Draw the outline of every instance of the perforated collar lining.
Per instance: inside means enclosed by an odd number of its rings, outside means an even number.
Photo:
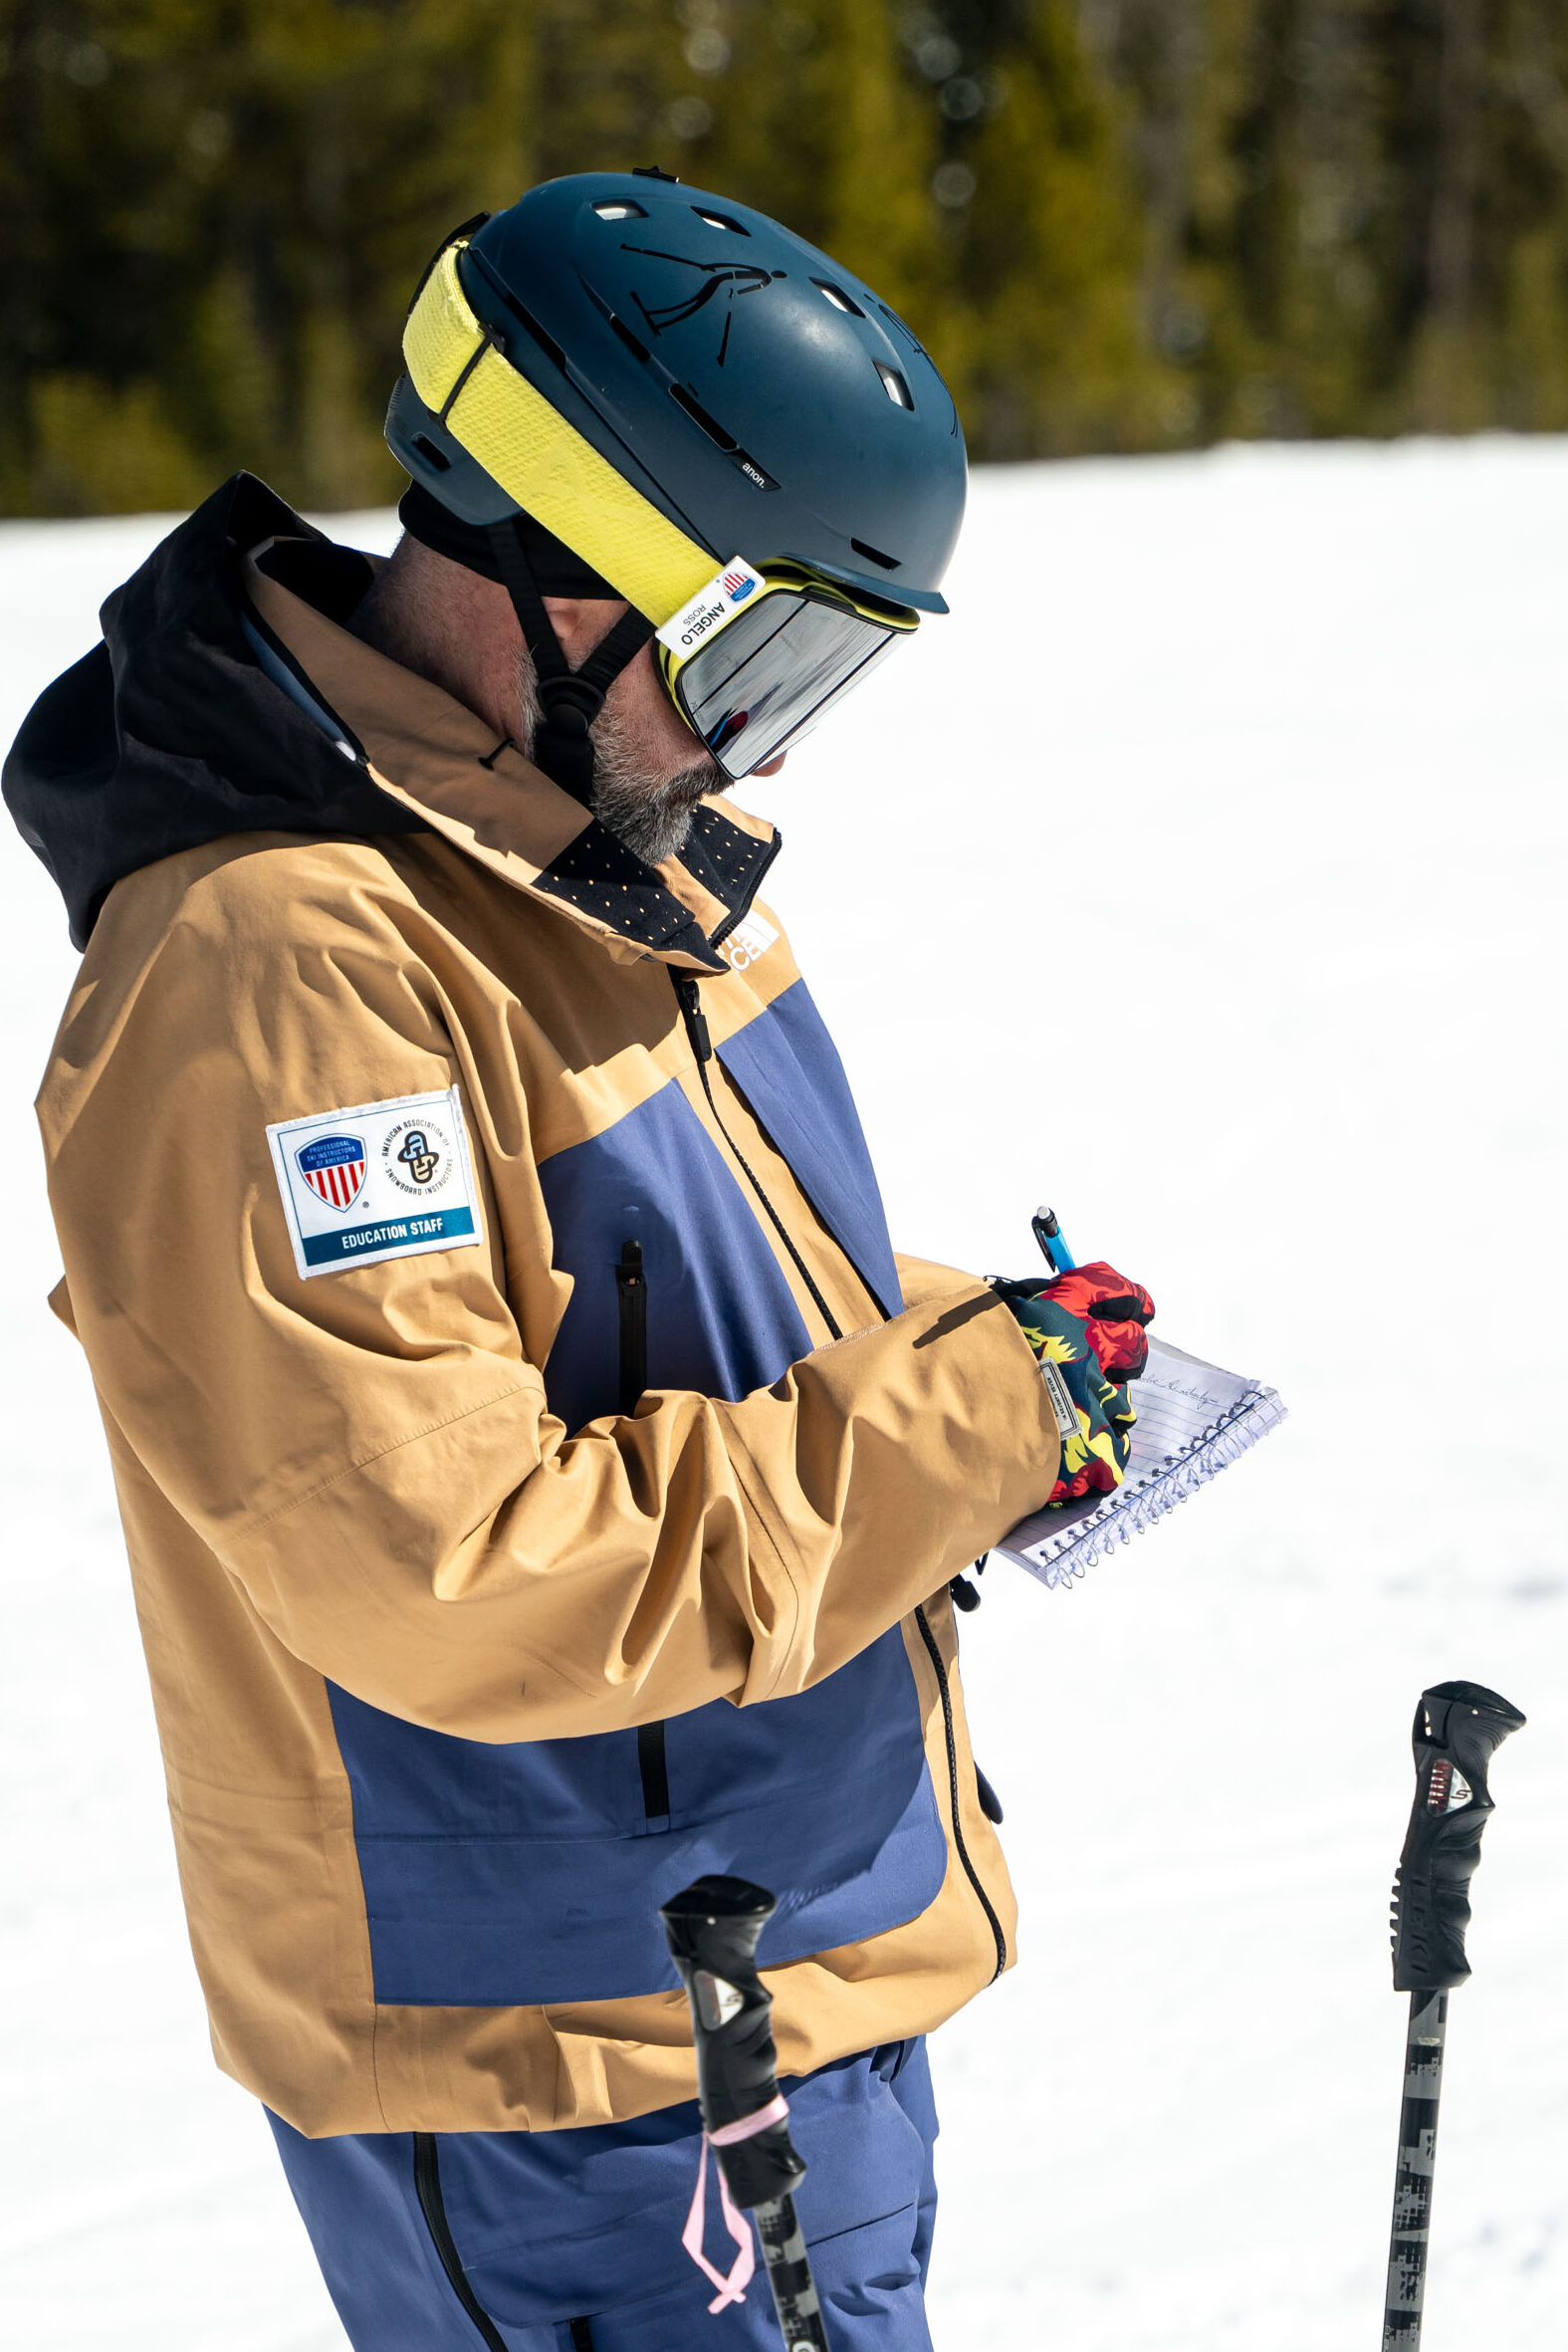
[[[245,570],[255,622],[325,710],[378,788],[514,886],[543,898],[602,938],[612,953],[653,956],[684,968],[713,972],[729,969],[716,949],[750,905],[781,842],[768,822],[709,800],[700,805],[683,854],[652,868],[453,697],[358,640],[308,600],[313,545],[278,538],[253,549]]]

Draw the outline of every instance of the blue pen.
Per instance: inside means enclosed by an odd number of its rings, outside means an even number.
[[[1076,1262],[1067,1246],[1054,1211],[1048,1207],[1042,1206],[1036,1210],[1031,1220],[1031,1228],[1040,1250],[1056,1275],[1075,1269]]]

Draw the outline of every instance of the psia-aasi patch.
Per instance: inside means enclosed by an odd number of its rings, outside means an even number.
[[[301,1278],[344,1271],[350,1266],[475,1245],[481,1240],[476,1189],[458,1092],[456,1088],[342,1108],[271,1125],[266,1129]]]

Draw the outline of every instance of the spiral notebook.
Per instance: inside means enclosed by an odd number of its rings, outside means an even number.
[[[1150,1527],[1235,1461],[1286,1416],[1286,1408],[1273,1388],[1224,1370],[1151,1336],[1146,1373],[1131,1386],[1137,1415],[1127,1475],[1112,1495],[1094,1495],[1023,1520],[994,1550],[1022,1566],[1049,1587],[1067,1584],[1111,1549]]]

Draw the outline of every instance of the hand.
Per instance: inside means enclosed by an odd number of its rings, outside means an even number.
[[[1013,1313],[1041,1364],[1055,1365],[1079,1427],[1063,1435],[1060,1473],[1046,1507],[1114,1490],[1124,1477],[1135,1419],[1128,1384],[1142,1372],[1147,1360],[1146,1325],[1155,1312],[1153,1299],[1142,1286],[1128,1281],[1103,1262],[1094,1262],[1049,1280],[997,1281],[993,1286]]]

